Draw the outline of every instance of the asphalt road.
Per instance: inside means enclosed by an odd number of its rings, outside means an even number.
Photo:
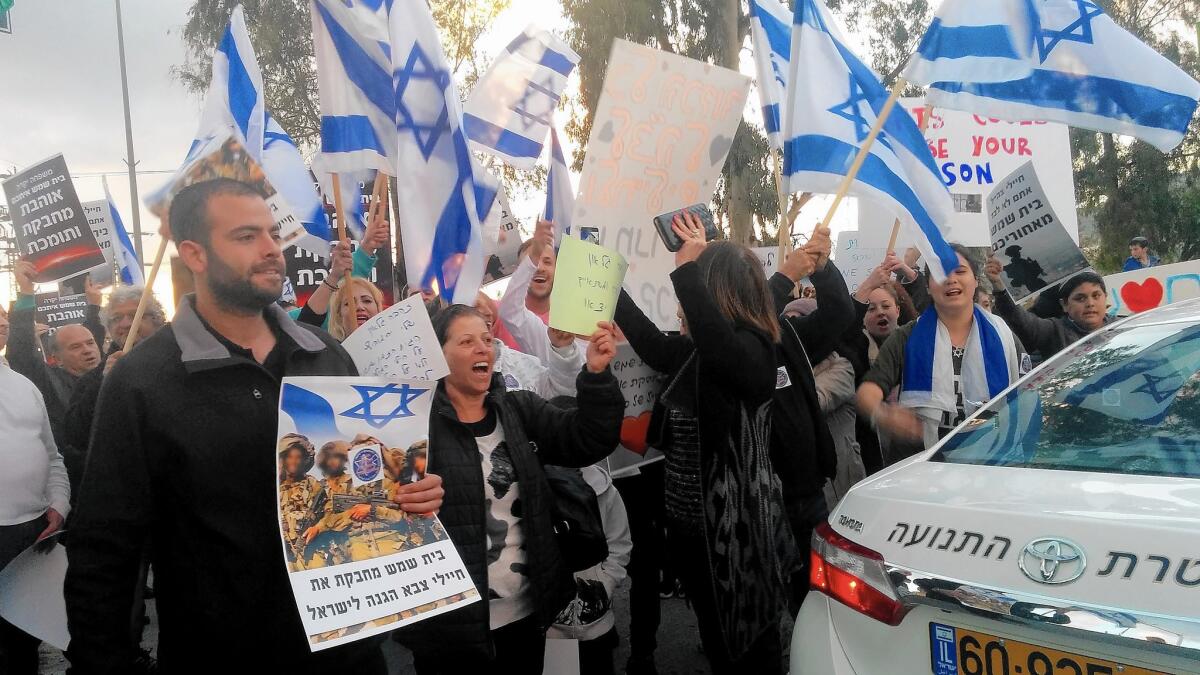
[[[699,641],[695,616],[683,600],[672,599],[662,601],[662,621],[658,636],[659,647],[656,658],[660,675],[702,675],[709,672]],[[623,673],[628,654],[628,585],[617,593],[617,622],[622,642],[615,659],[617,673]],[[58,675],[66,672],[67,662],[60,651],[44,645],[42,649],[42,664],[41,671],[43,675]],[[405,650],[389,642],[390,647],[386,650],[392,675],[415,675],[411,667],[411,660]],[[151,623],[144,646],[152,650],[156,647],[157,629],[152,600],[150,604]],[[790,623],[785,634],[790,635]]]

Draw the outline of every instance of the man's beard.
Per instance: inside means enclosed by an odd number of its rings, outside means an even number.
[[[286,269],[281,259],[276,263],[264,263],[253,266],[249,274],[270,270],[280,270],[280,284],[271,288],[262,288],[254,285],[249,276],[239,277],[236,272],[216,255],[209,251],[209,264],[208,285],[210,290],[220,304],[228,308],[250,314],[257,314],[276,301],[282,293],[282,280]]]

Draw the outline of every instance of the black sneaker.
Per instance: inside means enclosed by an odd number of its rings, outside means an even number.
[[[643,657],[631,656],[627,662],[625,669],[626,675],[658,675],[653,656]]]
[[[139,654],[134,660],[132,664],[133,668],[131,672],[137,675],[156,675],[158,671],[157,661],[151,655],[150,650],[139,649]]]

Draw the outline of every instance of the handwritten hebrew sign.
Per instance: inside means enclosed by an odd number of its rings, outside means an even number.
[[[621,444],[609,457],[609,470],[614,478],[638,474],[638,467],[661,460],[664,456],[659,450],[649,447],[647,440],[653,408],[662,385],[663,376],[645,364],[628,343],[619,344],[616,355],[611,364],[612,371],[618,380],[625,400],[625,410],[620,434]]]
[[[593,243],[567,237],[562,241],[558,256],[556,277],[550,300],[549,325],[554,328],[579,335],[589,335],[595,331],[597,323],[612,320],[628,264],[620,254]]]
[[[384,310],[364,323],[343,342],[343,346],[355,361],[361,375],[394,378],[438,380],[448,374],[449,369],[420,295],[414,295]]]
[[[1052,286],[1089,267],[1087,260],[1064,228],[1039,181],[1032,162],[1028,162],[1001,180],[987,199],[992,253],[1001,262],[1006,285],[1013,298],[1018,301],[1047,287]]]
[[[655,216],[698,203],[709,202],[744,110],[750,79],[736,72],[617,39],[613,46],[588,145],[573,217],[573,228],[598,230],[601,244],[620,253],[629,261],[628,290],[635,301],[661,329],[677,329],[676,302],[668,276],[673,267],[673,255],[665,249],[651,222]]]
[[[1108,290],[1111,308],[1120,316],[1126,316],[1176,302],[1200,297],[1200,259],[1111,275],[1104,278]]]
[[[423,477],[429,452],[428,427],[436,381],[356,377],[285,377],[281,394],[277,448],[266,449],[276,455],[277,504],[283,557],[310,648],[316,651],[379,634],[479,601],[480,597],[456,549],[436,515],[408,514],[391,501],[397,487]]]
[[[3,182],[20,256],[34,265],[39,283],[55,282],[79,274],[104,263],[105,259],[72,182],[63,156],[59,154],[19,172]]]

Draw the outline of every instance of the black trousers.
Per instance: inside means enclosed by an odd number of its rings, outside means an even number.
[[[680,566],[681,576],[688,599],[696,615],[702,644],[713,675],[783,675],[785,671],[783,661],[782,637],[779,623],[764,631],[743,655],[735,659],[728,654],[715,600],[713,585],[708,566],[703,561],[707,560],[706,545],[702,536],[670,534],[669,541],[673,552],[687,556],[697,564]]]
[[[0,675],[38,675],[38,649],[41,641],[0,618]],[[4,568],[16,557],[35,542],[36,538],[48,526],[48,520],[44,515],[36,519],[16,525],[0,526],[0,569]]]
[[[657,634],[661,620],[659,589],[659,576],[665,565],[665,551],[664,532],[665,522],[663,492],[664,477],[663,462],[658,462],[642,467],[639,475],[614,480],[614,485],[620,494],[628,512],[633,548],[627,569],[630,582],[630,647],[632,659],[651,659],[657,647]]]
[[[614,655],[619,643],[619,637],[615,627],[608,632],[598,638],[579,642],[580,675],[614,675]]]
[[[491,631],[491,638],[497,654],[494,659],[466,658],[454,658],[452,650],[442,650],[435,655],[414,651],[414,666],[418,675],[486,675],[492,673],[510,675],[542,675],[544,667],[546,632],[536,617],[532,616]]]

